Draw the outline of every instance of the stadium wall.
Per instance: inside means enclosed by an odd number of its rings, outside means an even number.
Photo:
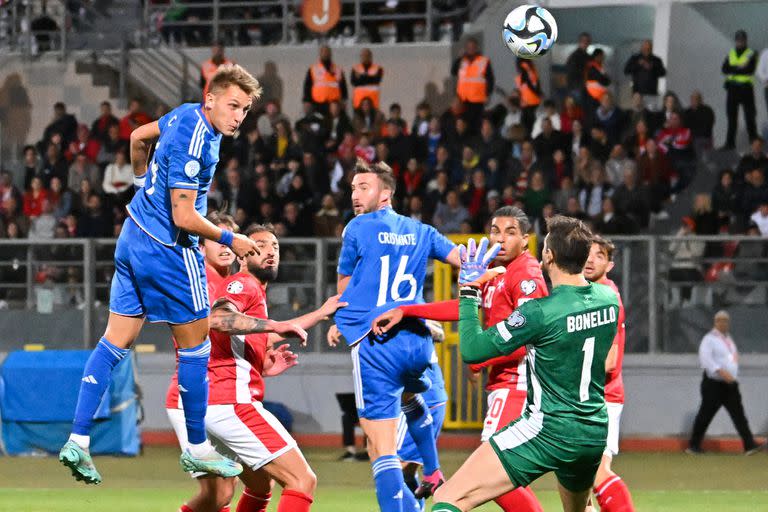
[[[701,373],[696,355],[663,356],[629,355],[625,359],[624,373],[627,401],[622,420],[622,432],[624,436],[662,437],[688,435],[700,401],[699,388]],[[335,393],[352,393],[351,361],[346,349],[341,348],[338,353],[314,354],[301,354],[299,365],[283,375],[266,380],[267,400],[284,403],[293,413],[295,431],[302,433],[335,433],[341,430],[340,411],[335,398]],[[144,405],[146,412],[145,430],[170,430],[164,409],[165,392],[175,363],[171,354],[140,354],[138,359],[139,383],[144,393]],[[768,387],[768,356],[744,354],[741,358],[740,381],[746,413],[755,434],[768,431],[768,411],[765,407],[765,391]],[[730,420],[723,409],[716,417],[708,431],[713,436],[736,435]]]

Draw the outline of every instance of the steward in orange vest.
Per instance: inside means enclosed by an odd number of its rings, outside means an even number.
[[[203,97],[204,99],[208,88],[208,84],[220,66],[226,64],[231,64],[235,63],[224,56],[224,47],[222,42],[215,42],[212,47],[212,54],[211,58],[205,61],[201,66],[200,85],[203,90]]]
[[[331,102],[338,101],[343,102],[348,98],[346,83],[342,69],[333,62],[330,47],[323,45],[320,49],[320,60],[310,67],[305,77],[303,101],[312,103],[317,110],[324,114],[328,112],[328,106]]]
[[[457,77],[457,86],[456,91],[457,95],[464,103],[473,104],[485,104],[494,88],[495,81],[491,64],[489,59],[479,53],[479,46],[477,40],[470,37],[466,42],[464,55],[455,61],[452,68],[452,75]]]
[[[588,95],[596,102],[599,103],[603,97],[608,91],[608,87],[612,82],[606,73],[603,66],[604,58],[604,54],[603,50],[598,48],[593,51],[591,58],[585,69],[585,84]]]
[[[372,62],[372,54],[370,49],[366,48],[361,51],[361,62],[352,68],[350,81],[353,86],[353,108],[358,109],[363,99],[367,97],[371,99],[375,109],[379,109],[380,103],[380,86],[383,76],[383,68]]]

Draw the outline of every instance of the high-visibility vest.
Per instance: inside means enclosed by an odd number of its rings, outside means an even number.
[[[208,85],[220,66],[226,64],[231,64],[233,63],[230,59],[225,58],[221,64],[214,63],[212,59],[206,60],[201,66],[201,73],[205,82],[203,93],[204,97],[208,90]]]
[[[477,56],[471,61],[466,57],[462,58],[461,64],[458,72],[457,93],[458,97],[464,102],[473,103],[485,103],[487,100],[487,85],[485,75],[486,70],[490,60],[484,56]]]
[[[596,80],[592,80],[586,79],[586,89],[588,93],[595,101],[600,102],[602,98],[608,91],[607,87]],[[590,61],[586,67],[587,78],[589,75],[589,71],[591,67],[595,68],[602,74],[604,74],[604,69],[601,65],[594,61]]]
[[[310,68],[312,80],[312,87],[311,92],[312,100],[316,103],[328,103],[341,100],[341,91],[340,84],[342,77],[341,69],[333,63],[331,70],[327,70],[321,62],[318,62]]]
[[[738,56],[735,49],[730,50],[728,58],[730,65],[736,67],[744,66],[747,64],[754,54],[753,49],[748,48],[739,56]],[[754,79],[753,75],[747,74],[732,74],[726,76],[726,81],[740,84],[753,85],[754,83]]]
[[[523,108],[527,107],[538,106],[541,102],[541,98],[539,94],[525,82],[522,79],[522,73],[518,73],[515,79],[516,86],[520,94],[520,104]],[[538,73],[532,64],[525,62],[521,62],[521,67],[524,67],[527,72],[529,80],[538,86],[539,80]]]
[[[355,86],[353,93],[353,107],[357,109],[364,98],[370,98],[372,101],[375,109],[379,109],[380,95],[380,84],[370,84],[368,85]],[[353,69],[359,75],[367,75],[373,77],[378,75],[381,69],[378,65],[372,63],[366,71],[362,64],[356,64]]]

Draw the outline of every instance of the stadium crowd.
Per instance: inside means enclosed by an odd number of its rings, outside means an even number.
[[[521,205],[530,216],[539,235],[545,229],[543,220],[557,212],[588,220],[598,232],[609,234],[642,233],[653,219],[666,217],[665,208],[696,176],[696,153],[712,147],[713,112],[696,90],[685,108],[673,91],[656,100],[658,78],[665,70],[648,43],[627,64],[625,72],[633,78],[634,92],[630,109],[620,108],[609,91],[600,49],[588,54],[589,35],[585,33],[567,64],[569,93],[560,101],[546,97],[533,61],[519,62],[516,86],[500,104],[487,103],[495,86],[491,62],[481,54],[476,41],[470,39],[452,69],[457,78],[456,96],[447,110],[435,113],[428,103],[420,103],[411,117],[395,101],[386,106],[365,70],[377,67],[379,82],[384,71],[371,62],[370,52],[351,70],[349,88],[342,66],[332,61],[331,49],[322,47],[319,61],[307,73],[301,118],[288,120],[276,101],[267,101],[249,116],[237,136],[223,140],[219,171],[209,197],[211,209],[226,211],[242,226],[252,221],[275,223],[279,236],[338,236],[351,214],[349,172],[356,159],[388,161],[398,178],[397,209],[432,224],[445,234],[487,231],[488,214],[503,205]],[[122,119],[115,117],[108,102],[101,105],[101,116],[87,124],[67,112],[65,104],[55,104],[52,119],[38,144],[24,147],[23,164],[12,172],[4,169],[0,181],[0,233],[8,238],[109,237],[117,235],[133,192],[128,140],[132,129],[163,114],[162,108],[150,116],[135,99]],[[764,175],[768,161],[760,138],[733,171],[724,171],[710,201],[711,214],[694,213],[696,234],[719,233],[724,226],[742,233],[752,220],[764,234],[768,232],[768,189]]]

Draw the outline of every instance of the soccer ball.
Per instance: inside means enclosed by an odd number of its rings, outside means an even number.
[[[556,21],[550,12],[544,8],[534,5],[524,5],[516,8],[509,13],[505,19],[502,32],[504,41],[507,46],[516,56],[526,59],[533,59],[546,54],[556,41],[558,32]]]

